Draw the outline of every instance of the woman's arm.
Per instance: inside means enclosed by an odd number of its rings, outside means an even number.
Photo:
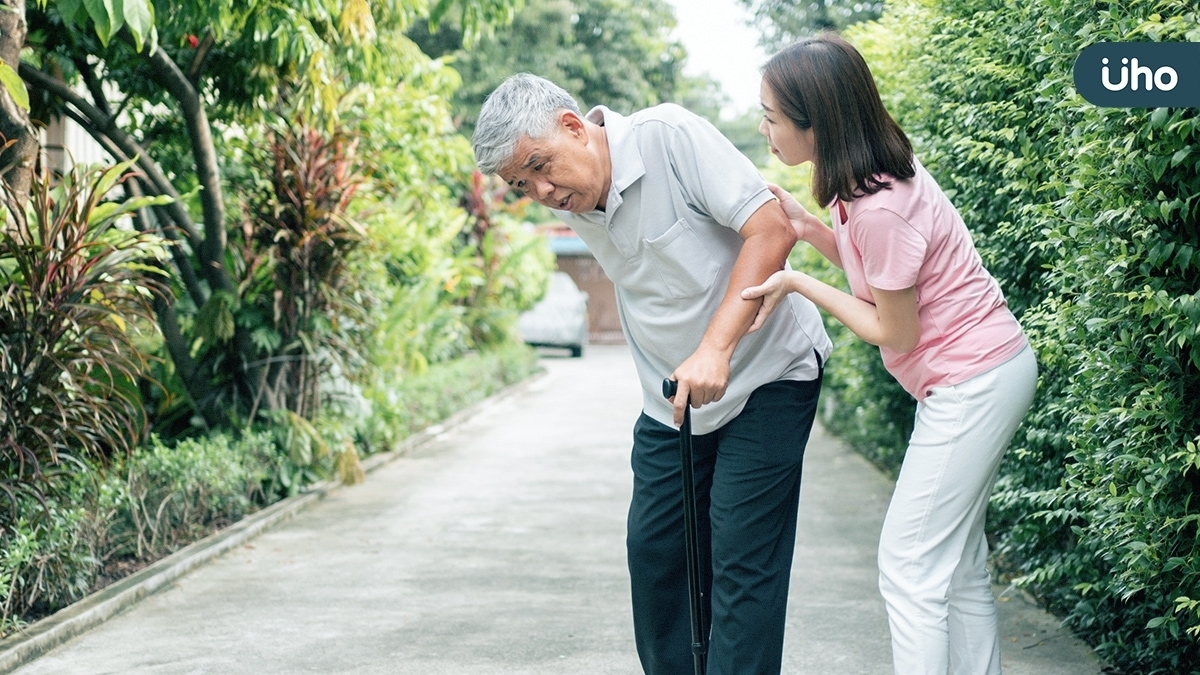
[[[750,330],[756,330],[785,295],[790,292],[799,293],[833,316],[866,342],[906,354],[914,349],[919,339],[920,331],[915,287],[893,291],[870,288],[876,304],[864,301],[803,273],[787,270],[774,273],[763,285],[745,289],[742,293],[744,299],[763,298],[763,303]]]
[[[833,230],[818,218],[810,213],[787,191],[775,184],[768,184],[769,188],[779,201],[799,239],[811,245],[838,268],[842,268],[840,256],[837,248]]]

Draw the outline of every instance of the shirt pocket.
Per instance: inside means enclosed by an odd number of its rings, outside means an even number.
[[[648,256],[672,298],[688,298],[704,292],[711,288],[720,271],[720,267],[700,238],[689,226],[686,219],[680,219],[662,235],[652,240],[646,240]]]

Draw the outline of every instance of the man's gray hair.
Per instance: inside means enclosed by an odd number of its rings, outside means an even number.
[[[533,139],[545,138],[555,132],[557,125],[557,112],[565,109],[582,116],[578,104],[570,94],[557,85],[544,78],[527,73],[521,73],[509,77],[488,96],[480,110],[472,140],[477,166],[483,174],[495,174],[512,160],[515,144],[523,135]]]

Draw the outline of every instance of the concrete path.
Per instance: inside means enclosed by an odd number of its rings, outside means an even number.
[[[628,458],[632,424],[641,406],[631,362],[626,348],[592,346],[582,359],[544,358],[547,373],[516,395],[490,404],[422,448],[373,472],[364,485],[336,490],[322,502],[198,570],[104,624],[14,671],[18,675],[183,674],[258,675],[313,673],[411,675],[639,674],[633,646],[624,555],[624,519],[631,479]],[[808,448],[790,606],[784,672],[808,675],[891,675],[887,622],[875,585],[875,546],[891,483],[866,462],[817,430]],[[1016,594],[1000,589],[1005,672],[1009,675],[1098,675],[1102,667],[1089,650]]]

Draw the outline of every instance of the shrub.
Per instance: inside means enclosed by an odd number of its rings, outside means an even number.
[[[106,169],[74,169],[53,187],[46,177],[35,179],[25,211],[0,222],[0,490],[7,496],[11,509],[0,509],[0,534],[12,523],[21,491],[40,498],[40,482],[49,469],[68,470],[89,458],[101,458],[129,451],[140,437],[144,415],[135,382],[148,363],[133,343],[131,333],[142,325],[152,325],[151,295],[165,292],[156,261],[165,258],[161,239],[121,227],[121,219],[133,210],[161,201],[143,198],[120,202],[104,200],[131,166],[127,163]]]
[[[503,387],[526,379],[538,369],[536,352],[524,344],[511,341],[455,360],[433,365],[423,374],[401,374],[398,380],[382,373],[376,385],[366,390],[374,409],[369,428],[363,432],[371,441],[371,450],[387,450],[406,437],[442,420],[491,395]]]
[[[47,483],[43,504],[28,497],[21,500],[13,527],[0,535],[0,586],[4,598],[0,606],[0,635],[25,622],[52,612],[143,565],[164,556],[228,524],[275,498],[264,492],[279,461],[271,433],[254,431],[235,438],[223,433],[166,445],[156,437],[128,455],[117,455],[106,467],[92,461],[72,475],[59,475]]]
[[[10,527],[0,536],[0,637],[31,619],[49,613],[86,595],[94,581],[98,562],[89,541],[78,535],[85,530],[89,513],[84,505],[69,506],[52,497],[43,497],[40,503],[26,495],[14,506],[18,513]]]
[[[100,562],[130,558],[141,561],[157,559],[243,517],[246,513],[275,499],[264,491],[278,463],[275,440],[268,431],[246,433],[235,438],[225,434],[184,440],[168,445],[154,436],[147,446],[107,470],[90,510],[99,517],[95,541]]]

